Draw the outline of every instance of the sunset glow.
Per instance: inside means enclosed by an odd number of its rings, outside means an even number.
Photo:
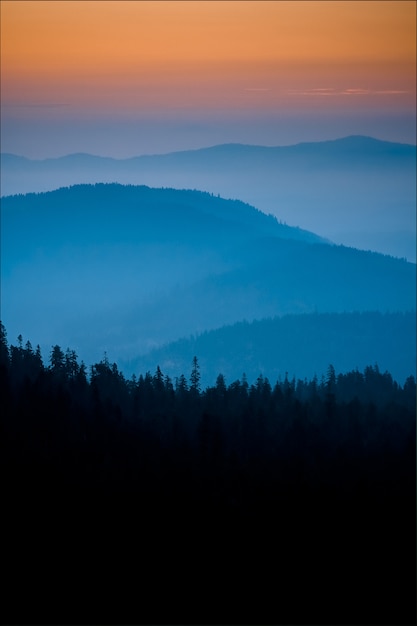
[[[1,63],[2,115],[5,149],[11,150],[17,122],[28,125],[30,119],[67,123],[94,118],[125,121],[145,116],[151,119],[198,119],[202,116],[251,116],[258,123],[263,115],[317,113],[336,115],[368,114],[413,115],[415,110],[415,36],[416,6],[414,2],[314,2],[158,1],[116,2],[82,1],[27,2],[3,0],[1,4]]]

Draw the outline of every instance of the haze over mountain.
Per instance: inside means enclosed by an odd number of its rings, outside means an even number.
[[[53,344],[72,347],[87,364],[101,358],[106,349],[112,360],[127,362],[163,343],[237,322],[293,313],[376,311],[415,311],[415,288],[416,266],[404,260],[330,244],[315,234],[281,224],[275,218],[239,201],[226,200],[203,192],[103,184],[74,186],[51,192],[2,198],[2,319],[12,339],[21,333],[48,353]]]
[[[114,182],[129,184],[204,190],[226,198],[238,198],[288,223],[320,234],[334,242],[363,249],[377,251],[416,262],[416,219],[415,214],[416,192],[416,146],[383,141],[361,136],[350,136],[337,140],[278,147],[267,147],[237,144],[220,145],[209,148],[119,160],[84,154],[74,154],[59,158],[36,161],[9,154],[1,154],[1,195],[52,190],[63,186],[81,183]]]
[[[416,624],[416,271],[416,3],[406,0],[288,2],[257,0],[211,2],[104,0],[83,2],[1,1],[0,458],[5,482],[1,497],[4,545],[1,613],[6,624],[96,623],[155,624]]]
[[[228,384],[241,379],[244,373],[249,384],[253,384],[261,374],[273,384],[287,375],[290,380],[295,376],[311,379],[316,375],[320,378],[332,363],[338,373],[357,369],[362,370],[371,364],[377,363],[382,373],[387,369],[398,383],[403,384],[407,377],[416,374],[416,320],[414,311],[406,313],[384,313],[372,312],[350,313],[316,313],[297,315],[288,315],[249,322],[240,322],[194,336],[180,339],[126,363],[121,363],[124,371],[154,373],[159,365],[163,373],[175,379],[179,372],[189,372],[194,355],[198,355],[203,387],[214,384],[218,375],[222,374]]]

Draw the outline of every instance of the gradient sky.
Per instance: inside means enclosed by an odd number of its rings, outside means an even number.
[[[1,0],[1,150],[36,158],[63,155],[74,151],[121,157],[199,147],[229,142],[276,145],[335,138],[351,134],[367,134],[379,138],[416,144],[416,3],[412,1],[252,1],[81,1],[25,1]]]

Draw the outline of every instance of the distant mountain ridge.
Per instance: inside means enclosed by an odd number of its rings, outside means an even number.
[[[316,157],[319,149],[325,149],[323,156],[328,159],[332,159],[336,156],[345,158],[355,156],[358,165],[363,159],[375,158],[388,155],[394,155],[413,159],[416,155],[416,145],[384,141],[370,137],[353,135],[339,139],[316,142],[303,142],[291,145],[279,146],[267,146],[235,143],[221,144],[196,149],[176,151],[160,154],[146,154],[124,158],[117,158],[81,152],[68,154],[58,157],[49,157],[42,159],[34,159],[11,153],[0,153],[2,168],[24,164],[37,169],[38,173],[42,172],[42,168],[49,166],[59,170],[71,164],[76,165],[88,165],[103,168],[103,176],[109,173],[109,169],[116,174],[121,174],[124,166],[159,163],[165,165],[170,162],[175,165],[196,165],[195,158],[207,159],[213,166],[224,160],[231,166],[230,159],[238,161],[235,165],[240,166],[240,160],[257,158],[278,160],[281,166],[285,164],[286,160],[301,156],[305,158]],[[118,182],[102,180],[88,182]],[[7,193],[2,191],[2,195],[14,195]],[[74,181],[74,185],[83,181]],[[29,191],[44,191],[34,189]],[[24,190],[16,193],[26,193]]]
[[[66,186],[104,182],[207,191],[226,198],[237,198],[292,225],[314,232],[337,243],[406,258],[416,262],[416,222],[415,209],[416,169],[416,146],[401,144],[360,136],[352,136],[329,141],[274,147],[228,144],[194,150],[119,159],[80,154],[36,161],[8,154],[1,154],[1,192],[3,196],[19,193],[48,191]]]
[[[318,146],[325,146],[336,150],[349,148],[362,153],[367,149],[373,149],[377,147],[383,147],[387,150],[396,152],[401,150],[408,154],[415,155],[416,145],[407,143],[401,143],[383,140],[363,135],[351,135],[337,139],[312,142],[301,142],[279,146],[264,146],[260,144],[227,143],[187,150],[173,151],[166,153],[152,153],[120,158],[99,155],[85,152],[71,153],[56,157],[48,157],[40,159],[36,159],[12,153],[4,152],[0,153],[1,158],[10,159],[20,159],[37,163],[43,163],[71,158],[82,158],[86,157],[99,160],[115,162],[123,162],[141,159],[165,158],[180,155],[210,152],[226,152],[243,151],[250,152],[255,150],[267,153],[291,151],[296,151],[302,149],[310,149],[314,151]]]
[[[213,385],[219,373],[223,374],[228,384],[240,379],[244,373],[249,384],[253,384],[259,376],[268,377],[271,384],[288,377],[311,378],[315,375],[320,376],[332,364],[338,373],[356,369],[364,369],[368,363],[377,364],[383,373],[387,368],[401,385],[409,375],[416,375],[416,323],[415,312],[385,313],[368,311],[359,313],[315,313],[268,318],[249,322],[243,321],[189,337],[182,338],[120,365],[128,373],[149,371],[153,375],[158,365],[163,373],[173,378],[180,372],[188,372],[194,355],[198,355],[202,385]]]
[[[77,185],[45,193],[4,197],[1,204],[1,252],[2,320],[13,337],[21,333],[44,346],[56,341],[74,348],[88,364],[100,358],[106,350],[113,359],[125,362],[169,341],[244,320],[250,321],[279,315],[324,312],[338,313],[373,310],[387,312],[416,310],[416,266],[403,260],[327,243],[317,235],[281,224],[275,218],[239,201],[226,200],[207,193],[114,184]]]

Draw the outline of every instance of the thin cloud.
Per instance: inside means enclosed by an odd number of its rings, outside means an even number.
[[[286,91],[287,94],[292,95],[320,96],[328,96],[335,95],[336,93],[335,89],[330,87],[322,87],[318,88],[313,88],[304,90],[300,90],[292,89]]]
[[[69,103],[13,103],[9,104],[2,104],[2,108],[14,108],[12,109],[19,108],[53,108],[68,107],[72,105]]]
[[[349,95],[367,95],[371,93],[371,90],[367,89],[359,88],[350,88],[343,90],[339,93]]]
[[[389,95],[406,94],[410,92],[406,90],[375,90],[363,88],[353,88],[338,89],[332,88],[313,88],[302,90],[286,90],[287,95],[308,96],[308,97],[315,96],[327,97],[330,96],[356,96],[371,95],[369,96],[378,95]]]
[[[254,87],[252,88],[245,88],[244,91],[253,92],[267,92],[272,90],[269,88],[258,87]]]
[[[377,94],[385,94],[392,95],[401,94],[405,94],[410,93],[409,91],[405,90],[379,90],[374,92]]]
[[[334,89],[330,88],[312,88],[314,89],[300,90],[287,90],[286,94],[292,95],[315,96],[333,96],[338,94]]]

